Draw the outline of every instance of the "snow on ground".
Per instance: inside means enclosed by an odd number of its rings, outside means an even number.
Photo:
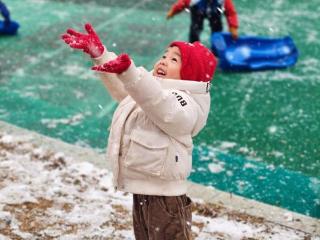
[[[67,152],[54,152],[48,148],[30,143],[30,136],[20,136],[0,133],[0,239],[58,239],[62,240],[95,239],[134,239],[132,228],[131,209],[132,202],[130,194],[114,191],[111,182],[112,175],[108,170],[98,168],[88,162],[80,162],[69,156]],[[233,211],[228,211],[224,206],[209,204],[204,204],[199,200],[195,200],[193,210],[193,224],[192,228],[194,239],[201,240],[286,240],[300,240],[316,239],[305,233],[272,223],[260,218]]]

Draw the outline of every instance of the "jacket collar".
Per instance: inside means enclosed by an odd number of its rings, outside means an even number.
[[[173,89],[187,91],[194,94],[205,94],[209,92],[210,90],[211,83],[209,82],[202,82],[187,80],[167,79],[165,79],[157,77],[157,79],[160,83],[163,88],[168,89]]]

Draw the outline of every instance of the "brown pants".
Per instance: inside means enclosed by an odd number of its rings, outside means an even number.
[[[191,205],[191,199],[185,195],[179,196],[156,196],[133,194],[133,222],[134,232],[136,240],[192,240],[191,233],[192,214]]]

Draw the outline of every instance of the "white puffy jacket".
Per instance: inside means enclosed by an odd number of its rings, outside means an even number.
[[[139,194],[171,196],[178,196],[186,193],[186,180],[192,170],[192,138],[205,126],[210,106],[209,84],[203,82],[167,79],[157,78],[143,68],[136,68],[133,62],[128,70],[122,74],[100,73],[100,76],[111,95],[119,104],[113,116],[107,148],[107,160],[111,162],[113,172],[114,186],[121,191]],[[96,64],[101,64],[117,57],[114,53],[106,51],[101,57],[94,59]]]

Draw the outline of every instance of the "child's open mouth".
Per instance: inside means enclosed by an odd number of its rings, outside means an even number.
[[[166,75],[165,71],[159,68],[156,73],[158,73],[156,74],[160,77],[164,77]]]

